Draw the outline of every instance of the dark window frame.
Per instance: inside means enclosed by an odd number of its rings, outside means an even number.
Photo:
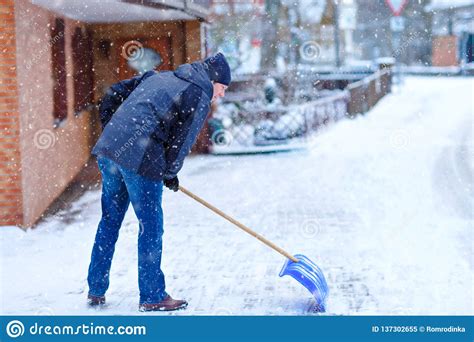
[[[62,125],[67,118],[67,81],[65,41],[65,24],[64,19],[57,17],[55,20],[51,30],[51,37],[50,41],[53,83],[53,126],[56,128]]]
[[[76,116],[85,111],[93,109],[94,96],[93,92],[94,88],[93,69],[93,45],[91,33],[83,27],[79,26],[75,28],[71,41],[73,65],[74,98],[74,113]]]

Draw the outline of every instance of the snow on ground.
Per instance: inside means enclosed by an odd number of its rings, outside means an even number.
[[[421,315],[426,314],[473,314],[473,235],[472,92],[474,87],[472,78],[408,78],[401,89],[385,98],[367,115],[339,122],[317,136],[304,151],[259,155],[189,157],[179,179],[183,185],[291,252],[305,254],[321,266],[326,275],[330,289],[327,314]],[[176,314],[311,315],[312,297],[295,279],[277,277],[285,259],[278,254],[182,194],[164,191],[165,225],[163,266],[170,295],[189,299],[189,309]],[[2,269],[1,298],[1,314],[78,314],[93,315],[138,314],[137,265],[137,220],[132,209],[127,213],[116,250],[106,308],[99,310],[88,308],[85,303],[87,266],[100,213],[100,191],[89,191],[68,210],[25,233],[14,227],[1,227],[0,232]]]

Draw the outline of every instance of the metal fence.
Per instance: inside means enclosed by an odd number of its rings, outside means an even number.
[[[299,145],[303,145],[311,135],[322,127],[349,116],[367,112],[384,96],[391,91],[391,74],[390,69],[382,69],[367,77],[346,86],[344,90],[338,90],[331,92],[328,96],[296,104],[287,103],[271,108],[251,102],[229,103],[221,105],[224,109],[216,113],[210,121],[211,139],[210,151],[215,154],[238,153],[248,153],[269,150],[289,149]]]
[[[378,71],[373,74],[358,81],[350,84],[346,88],[350,94],[350,99],[348,107],[348,114],[352,115],[365,113],[373,107],[384,96],[391,91],[392,78],[391,75],[391,69],[386,68]]]

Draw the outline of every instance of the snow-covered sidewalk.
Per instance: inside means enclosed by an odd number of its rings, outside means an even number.
[[[183,185],[291,252],[305,254],[321,266],[326,275],[330,289],[327,314],[372,314],[381,315],[404,314],[473,314],[473,222],[472,95],[474,88],[473,78],[408,78],[401,90],[386,97],[367,115],[339,122],[317,136],[305,151],[245,156],[201,156],[188,158],[179,177]],[[309,293],[293,279],[277,277],[285,259],[184,195],[165,191],[164,200],[165,226],[163,266],[170,295],[187,298],[191,306],[176,314],[303,315],[310,314],[312,299]],[[72,222],[57,215],[26,233],[14,227],[0,227],[1,259],[1,314],[116,315],[138,314],[137,256],[136,247],[138,223],[132,208],[127,213],[117,246],[113,263],[107,307],[98,311],[85,305],[87,268],[96,227],[100,217],[100,191],[90,191],[78,200],[64,217],[74,217]]]

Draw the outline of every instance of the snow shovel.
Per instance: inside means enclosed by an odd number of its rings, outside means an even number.
[[[287,259],[279,275],[281,277],[288,274],[304,286],[314,297],[316,301],[316,305],[314,311],[325,312],[325,300],[329,291],[325,278],[321,269],[313,262],[304,255],[298,254],[293,256],[267,239],[231,217],[183,187],[179,185],[179,189],[185,194],[208,208],[262,242],[287,258]]]

